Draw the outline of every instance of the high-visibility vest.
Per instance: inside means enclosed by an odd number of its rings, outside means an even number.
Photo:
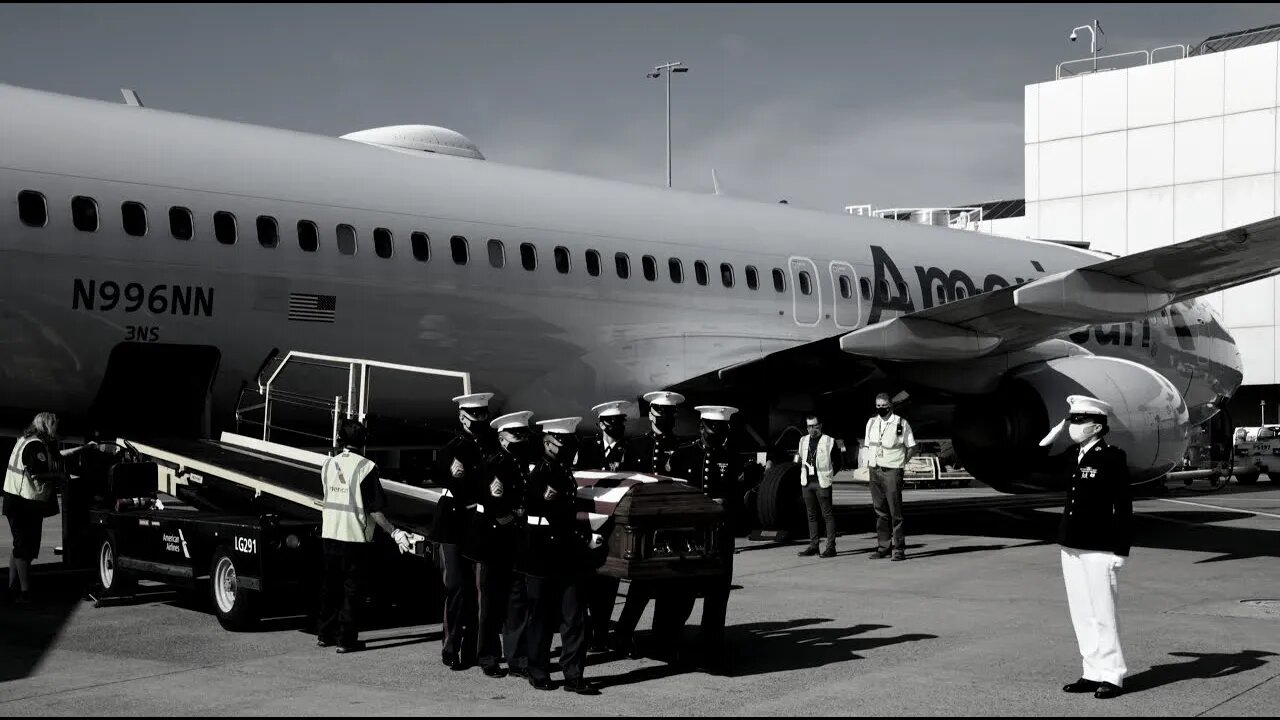
[[[905,467],[907,442],[912,439],[910,427],[906,420],[893,413],[887,418],[882,419],[877,416],[871,417],[868,421],[865,435],[868,451],[868,466],[895,469]]]
[[[374,526],[364,509],[361,487],[362,482],[376,466],[373,462],[357,454],[344,450],[341,454],[327,459],[321,469],[321,477],[324,488],[324,505],[322,513],[322,538],[355,543],[367,543],[373,540]]]
[[[31,501],[47,502],[53,499],[55,488],[53,483],[36,481],[22,463],[22,453],[31,442],[39,440],[35,437],[25,437],[18,440],[11,452],[5,474],[4,491]],[[51,448],[47,452],[54,452]]]
[[[835,441],[831,436],[821,435],[818,440],[818,444],[814,466],[820,488],[831,488],[834,476],[833,467],[831,461],[831,452]],[[805,463],[807,463],[809,447],[812,440],[808,434],[801,438],[798,450],[801,466],[800,485],[805,486],[808,479]]]

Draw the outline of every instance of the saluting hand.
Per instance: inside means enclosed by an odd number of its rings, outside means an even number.
[[[490,487],[491,495],[496,498],[498,497],[502,497],[504,492],[502,483],[496,479],[492,481]]]
[[[462,478],[465,474],[465,466],[458,459],[454,459],[450,467],[451,474],[453,478]]]

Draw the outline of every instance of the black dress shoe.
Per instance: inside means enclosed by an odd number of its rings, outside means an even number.
[[[547,691],[554,690],[555,686],[553,682],[549,678],[537,679],[530,677],[529,682],[534,688]]]
[[[1123,694],[1123,688],[1108,682],[1103,682],[1094,693],[1094,697],[1100,699],[1108,699],[1116,697]]]
[[[442,663],[452,669],[460,669],[461,662],[459,655],[448,653],[442,653]]]
[[[798,556],[803,557],[813,556],[818,554],[818,548],[816,545],[812,545],[803,550],[797,553]]]
[[[576,693],[582,695],[596,695],[600,694],[599,690],[583,678],[567,678],[563,686],[563,690]]]
[[[836,557],[836,553],[835,549],[833,545],[829,545],[828,547],[824,549],[820,555],[821,558],[831,558]]]
[[[1074,693],[1080,693],[1095,692],[1102,684],[1096,681],[1088,680],[1083,677],[1072,683],[1068,684],[1063,687],[1063,692]]]
[[[482,667],[482,671],[486,676],[494,678],[502,678],[508,675],[508,671],[500,666],[496,665]]]
[[[882,551],[878,550],[873,550],[869,557],[872,559],[883,559],[889,557],[890,555],[889,551]]]
[[[340,645],[336,652],[342,654],[362,651],[366,649],[366,642],[358,640],[348,645]]]

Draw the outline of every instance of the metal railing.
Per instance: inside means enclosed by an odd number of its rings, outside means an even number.
[[[853,215],[892,219],[920,224],[933,225],[957,229],[974,230],[983,219],[983,207],[905,208],[873,209],[871,205],[851,205],[844,208],[846,212]]]
[[[266,370],[265,363],[258,378],[258,390],[263,399],[261,405],[244,409],[251,410],[261,407],[263,411],[262,440],[269,441],[272,427],[272,407],[274,402],[330,411],[333,417],[331,442],[336,443],[338,423],[343,416],[365,422],[369,410],[371,369],[382,369],[421,375],[456,378],[462,381],[463,395],[472,393],[470,373],[379,361],[367,359],[327,355],[290,350],[264,381],[261,376]],[[347,395],[336,395],[330,400],[284,390],[274,386],[282,371],[291,364],[320,367],[336,370],[348,369]],[[282,428],[290,432],[301,432]]]
[[[1070,60],[1057,64],[1055,71],[1055,80],[1092,73],[1137,67],[1170,60],[1185,59],[1190,53],[1189,47],[1184,44],[1172,44],[1149,50],[1139,50]],[[1134,57],[1142,57],[1142,63],[1123,64],[1119,62],[1113,62],[1118,58]],[[1157,58],[1160,52],[1174,50],[1180,51],[1175,57]],[[1091,65],[1089,69],[1073,70],[1075,66],[1086,63]]]

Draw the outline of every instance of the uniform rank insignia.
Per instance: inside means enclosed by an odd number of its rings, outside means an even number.
[[[1096,477],[1097,473],[1097,469],[1092,467],[1082,467],[1080,470],[1082,478],[1090,479]]]

